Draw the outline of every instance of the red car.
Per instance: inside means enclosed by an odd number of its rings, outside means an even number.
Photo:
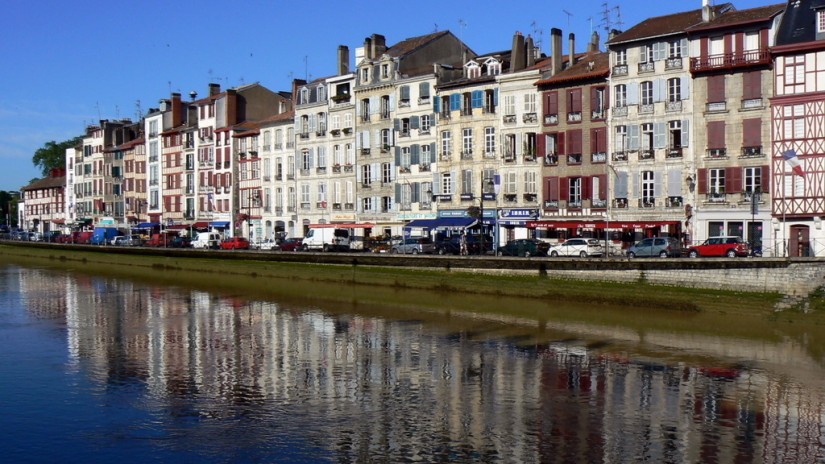
[[[280,251],[298,251],[301,249],[303,237],[292,237],[283,240],[279,246]]]
[[[749,252],[748,244],[741,239],[743,238],[736,236],[720,236],[709,238],[700,245],[692,246],[688,249],[688,256],[692,258],[703,257],[744,257],[748,256]]]
[[[247,238],[241,237],[232,237],[226,239],[222,241],[220,245],[222,249],[227,250],[250,249],[250,244]]]

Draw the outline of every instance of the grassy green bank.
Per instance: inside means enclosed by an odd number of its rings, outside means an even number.
[[[325,311],[402,319],[431,320],[441,325],[456,324],[456,330],[472,333],[523,338],[528,343],[542,343],[571,337],[563,329],[549,331],[547,327],[585,327],[594,332],[622,332],[639,339],[649,333],[731,338],[777,343],[790,339],[803,341],[815,359],[825,358],[825,315],[819,294],[813,297],[807,312],[795,310],[777,312],[773,309],[781,295],[688,289],[677,287],[653,286],[643,281],[627,284],[554,279],[544,276],[497,276],[470,272],[361,266],[340,266],[199,257],[195,258],[128,255],[72,250],[0,246],[0,262],[60,270],[70,270],[88,275],[132,279],[151,284],[175,286],[212,292],[222,296],[248,300],[276,300],[285,304],[314,305]]]

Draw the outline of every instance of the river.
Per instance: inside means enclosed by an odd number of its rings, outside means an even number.
[[[399,293],[396,303],[325,302],[317,295],[257,298],[242,292],[221,291],[58,268],[0,263],[0,437],[4,462],[344,462],[560,462],[653,463],[712,462],[825,463],[825,361],[820,328],[787,328],[779,323],[769,330],[725,336],[712,329],[670,330],[661,322],[642,330],[637,323],[622,323],[616,313],[643,319],[636,308],[571,308],[536,318],[473,311],[452,306],[409,304],[414,294]],[[661,317],[682,323],[693,316],[675,312]],[[318,293],[352,291],[326,286]],[[575,310],[587,314],[586,319],[569,316]]]

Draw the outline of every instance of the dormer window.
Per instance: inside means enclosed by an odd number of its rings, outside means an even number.
[[[820,10],[816,12],[817,28],[817,32],[820,33],[825,33],[825,10]]]
[[[498,60],[491,58],[485,63],[487,68],[487,75],[492,76],[499,75],[501,72],[501,64]]]
[[[382,79],[388,79],[390,75],[390,65],[386,63],[381,65],[381,73]]]
[[[361,69],[361,82],[364,83],[369,82],[369,69],[370,68],[366,67]]]
[[[305,104],[309,103],[309,89],[305,88],[302,88],[300,92],[300,104]]]
[[[320,85],[317,89],[317,99],[319,102],[324,101],[326,100],[326,96],[325,87]]]
[[[476,78],[481,76],[481,67],[475,62],[471,62],[465,65],[465,69],[466,77],[471,79]]]

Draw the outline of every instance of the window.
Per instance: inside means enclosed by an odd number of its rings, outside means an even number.
[[[451,173],[443,173],[441,176],[441,190],[442,194],[452,194],[452,178]]]
[[[590,101],[592,119],[603,119],[606,115],[605,111],[606,107],[605,95],[606,91],[605,87],[595,87],[591,89],[591,103]]]
[[[311,169],[312,161],[312,153],[308,150],[303,150],[302,152],[301,163],[301,169],[303,170],[307,170]]]
[[[369,82],[369,68],[362,68],[361,71],[361,82],[364,83]]]
[[[441,157],[450,157],[451,147],[451,132],[447,130],[441,132]]]
[[[536,113],[536,96],[534,93],[524,94],[524,113]]]
[[[371,186],[372,182],[372,165],[366,164],[361,166],[361,176],[362,184],[365,188]]]
[[[716,169],[708,169],[708,193],[714,195],[725,194],[725,169],[720,168]]]
[[[307,183],[303,183],[300,185],[301,195],[301,203],[304,204],[309,204],[311,201],[311,196],[310,185]]]
[[[390,184],[393,180],[392,163],[381,163],[381,180],[383,184]]]
[[[432,122],[431,115],[427,114],[425,115],[420,116],[420,133],[429,133],[431,126]]]
[[[655,180],[653,171],[642,171],[642,182],[641,187],[642,189],[641,196],[643,204],[648,205],[653,204],[655,201],[654,190],[655,192]]]
[[[668,138],[668,147],[671,149],[676,149],[681,148],[682,132],[682,125],[680,120],[673,120],[668,122],[669,129]]]
[[[410,147],[403,147],[400,151],[400,166],[402,170],[409,171],[411,164],[411,151]]]
[[[389,78],[389,72],[390,68],[389,64],[382,64],[381,67],[381,73],[382,79],[386,79]]]
[[[473,194],[473,173],[471,169],[466,169],[461,171],[462,179],[462,189],[461,194]]]
[[[681,78],[672,78],[667,80],[668,90],[668,102],[674,102],[681,101]]]
[[[821,33],[825,32],[825,10],[821,10],[816,12],[817,32]]]
[[[642,146],[642,150],[647,151],[652,151],[654,144],[654,129],[652,123],[645,123],[641,125],[641,134],[642,138],[641,140]]]
[[[504,98],[504,115],[516,115],[515,108],[515,95],[506,95]]]
[[[317,167],[322,168],[326,168],[327,165],[326,160],[326,147],[324,146],[319,146],[317,149]]]
[[[800,139],[804,137],[805,131],[804,106],[800,104],[798,105],[788,105],[782,108],[783,139],[787,140]]]
[[[582,192],[582,177],[569,177],[568,180],[568,197],[567,199],[569,208],[581,208]]]
[[[642,47],[642,54],[640,58],[640,62],[645,63],[652,63],[654,60],[654,49],[652,44],[649,44]]]
[[[380,133],[381,139],[381,143],[383,148],[387,148],[391,146],[391,133],[390,129],[382,129]]]
[[[464,128],[462,131],[462,155],[473,155],[473,132],[472,128]]]
[[[322,182],[317,185],[317,201],[320,202],[326,202],[327,200],[326,184]],[[325,206],[320,206],[323,207]]]
[[[465,68],[466,73],[466,77],[470,79],[480,77],[481,73],[481,68],[476,62],[471,62],[466,65]]]
[[[627,150],[628,142],[627,126],[623,125],[615,126],[615,144],[614,148],[616,152],[624,153]]]
[[[615,57],[616,61],[616,65],[619,66],[626,65],[627,63],[627,51],[628,50],[625,49],[616,51]]]
[[[641,105],[653,105],[653,81],[644,81],[640,84],[641,98]]]
[[[537,172],[533,171],[528,171],[524,173],[524,193],[529,194],[537,194]]]
[[[390,111],[392,110],[391,105],[390,98],[387,94],[381,97],[380,102],[380,114],[382,119],[388,119],[390,115]]]
[[[761,191],[762,189],[761,181],[762,177],[762,167],[748,167],[744,169],[744,191],[749,194],[757,191]]]
[[[615,105],[618,107],[623,107],[627,106],[627,86],[624,84],[619,84],[614,87],[615,99]]]
[[[672,41],[668,43],[669,52],[668,55],[669,58],[678,58],[682,56],[681,40],[675,40],[677,41]]]
[[[485,127],[485,155],[495,155],[496,147],[496,134],[495,127]]]
[[[362,199],[362,210],[365,211],[373,211],[373,202],[371,197],[367,197]]]

